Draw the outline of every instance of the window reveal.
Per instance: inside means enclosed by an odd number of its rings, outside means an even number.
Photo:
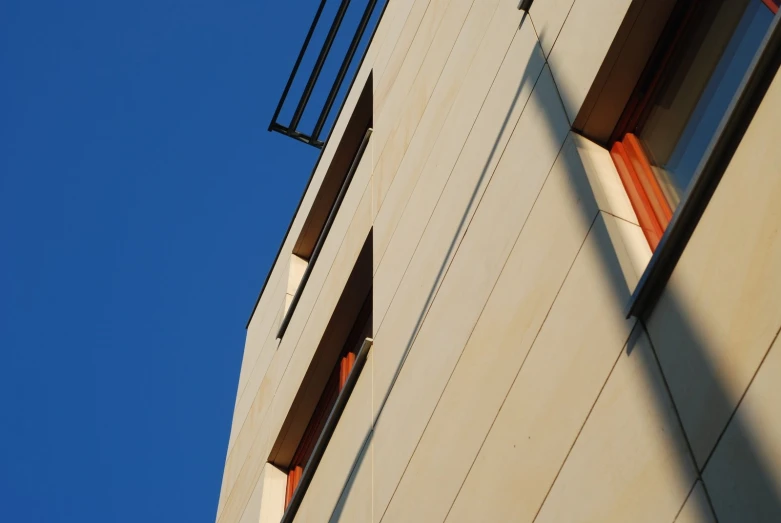
[[[778,8],[776,0],[686,0],[677,3],[665,29],[611,137],[611,154],[651,248],[655,249],[676,208],[685,195],[694,174],[721,122]]]
[[[317,441],[324,429],[327,419],[333,410],[340,392],[342,391],[355,364],[357,354],[364,340],[371,335],[371,318],[372,296],[371,291],[362,306],[354,325],[344,345],[343,354],[331,374],[298,446],[289,467],[284,506],[287,508],[300,481],[304,470],[311,457]]]

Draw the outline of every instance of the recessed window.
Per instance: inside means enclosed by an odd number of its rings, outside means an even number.
[[[367,360],[372,343],[372,327],[373,235],[370,229],[318,343],[312,353],[305,373],[268,457],[268,462],[287,475],[284,503],[285,510],[282,522],[292,521],[337,427],[343,411],[347,406]],[[302,346],[298,350],[313,350]]]
[[[339,143],[293,248],[292,257],[303,262],[304,272],[298,276],[295,272],[296,267],[291,264],[291,275],[295,276],[296,289],[289,300],[285,301],[277,338],[282,338],[292,317],[304,288],[313,269],[343,199],[361,160],[372,133],[373,113],[373,75],[370,73]]]
[[[666,26],[609,141],[612,156],[651,248],[655,249],[676,208],[687,193],[695,173],[719,127],[778,9],[778,0],[691,0],[676,2]]]
[[[371,292],[367,297],[343,348],[337,364],[332,370],[322,394],[317,404],[289,466],[285,502],[285,509],[289,505],[301,479],[304,469],[311,459],[317,441],[324,430],[328,417],[333,411],[338,397],[344,388],[356,362],[356,358],[362,345],[366,339],[371,337]]]

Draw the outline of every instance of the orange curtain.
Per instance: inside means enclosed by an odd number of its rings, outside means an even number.
[[[355,354],[350,352],[340,359],[338,376],[334,371],[329,381],[307,427],[291,462],[291,467],[288,472],[285,501],[285,508],[287,508],[300,481],[304,466],[306,465],[328,417],[335,403],[337,395],[342,390],[355,363]]]
[[[288,474],[286,491],[285,500],[285,509],[287,508],[298,484],[301,478],[303,470],[301,466],[297,466],[290,470]]]
[[[655,250],[672,216],[672,211],[653,172],[652,167],[637,137],[631,133],[627,133],[621,141],[616,141],[611,149],[611,155],[638,219],[640,225],[648,241],[652,251]]]
[[[350,352],[341,359],[340,367],[339,390],[341,392],[354,365],[355,361],[355,353]]]

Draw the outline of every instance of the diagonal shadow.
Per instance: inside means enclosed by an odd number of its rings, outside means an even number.
[[[702,381],[694,386],[706,387],[709,391],[709,405],[702,405],[713,413],[723,413],[723,422],[705,459],[695,459],[691,437],[682,422],[679,404],[683,398],[673,396],[668,381],[669,367],[665,373],[665,366],[661,364],[657,348],[647,324],[654,311],[648,311],[638,322],[651,346],[651,351],[632,351],[634,339],[630,339],[626,349],[628,355],[642,359],[642,366],[646,373],[646,383],[652,386],[657,405],[657,412],[663,417],[667,432],[678,429],[684,438],[673,439],[682,477],[685,473],[690,462],[696,470],[697,480],[701,482],[706,494],[705,498],[692,498],[703,521],[711,514],[718,519],[714,504],[718,507],[727,501],[723,499],[713,500],[702,476],[725,431],[730,430],[731,444],[742,450],[740,468],[734,462],[726,464],[720,472],[725,475],[750,479],[753,490],[751,508],[741,515],[741,521],[770,522],[781,522],[781,499],[767,462],[762,457],[752,433],[759,428],[749,426],[737,411],[743,396],[737,401],[729,393],[712,360],[710,346],[706,336],[698,329],[697,322],[678,295],[679,291],[669,282],[664,291],[665,301],[656,305],[666,307],[669,315],[679,318],[675,346],[666,348],[673,353],[685,349],[689,355],[688,366],[693,378]],[[615,299],[623,310],[630,297],[624,279],[614,277],[610,279]],[[613,247],[599,249],[605,267],[617,263]],[[573,173],[583,169],[583,165],[571,164],[566,172]],[[572,106],[564,93],[558,90],[565,107]],[[771,339],[764,351],[765,358],[773,343]],[[549,63],[555,82],[556,74],[555,68]],[[758,364],[754,376],[763,362],[764,356]],[[654,375],[662,375],[662,381],[654,379]],[[781,328],[781,315],[780,311],[777,325]],[[742,249],[742,245],[735,245],[736,250]],[[691,491],[696,487],[696,481],[692,484]],[[750,386],[753,378],[746,386],[746,391]],[[672,411],[666,405],[672,405]]]
[[[499,150],[502,137],[512,123],[511,118],[514,111],[521,98],[524,86],[531,82],[536,83],[542,73],[542,68],[535,75],[527,68],[524,73],[514,95],[491,149],[485,162],[452,238],[424,302],[423,306],[407,341],[401,358],[395,370],[388,388],[379,404],[371,426],[375,426],[388,400],[431,305],[435,298],[440,285],[446,274],[452,256],[460,244],[465,230],[471,221],[472,209],[479,204],[480,188],[486,178],[490,176],[489,168],[495,156],[504,150]],[[331,516],[330,521],[338,521],[346,499],[352,487],[353,474],[359,465],[373,437],[373,430],[369,430],[360,446],[360,450],[350,469],[350,474],[340,494],[339,501]],[[487,100],[491,89],[486,94]]]
[[[750,427],[736,412],[740,403],[731,398],[711,359],[707,338],[700,332],[690,313],[677,296],[677,290],[668,284],[664,305],[672,316],[679,318],[676,345],[672,350],[685,349],[690,353],[689,366],[693,375],[706,383],[711,392],[708,408],[715,412],[729,413],[729,423],[725,422],[720,429],[719,440],[729,426],[731,443],[742,449],[740,470],[733,464],[727,464],[721,474],[749,476],[752,485],[753,513],[743,513],[743,521],[781,522],[781,499],[775,485],[775,481],[758,449]],[[646,325],[651,312],[638,320],[651,346],[651,351],[632,350],[638,340],[636,336],[630,337],[626,349],[628,355],[642,359],[642,366],[646,374],[646,383],[652,387],[657,406],[657,411],[664,420],[667,432],[678,431],[683,435],[682,439],[673,439],[682,478],[691,466],[695,468],[697,478],[705,488],[706,498],[692,498],[697,505],[697,511],[705,521],[708,514],[717,515],[705,481],[702,476],[717,445],[713,444],[707,459],[698,464],[694,457],[691,442],[682,422],[676,400],[670,390],[664,368],[660,363],[657,349]],[[606,270],[618,310],[624,310],[631,296],[625,280],[620,274]],[[599,252],[604,268],[615,267],[618,263],[614,247],[600,244]],[[568,163],[566,171],[571,177],[578,172],[583,172],[584,166],[570,155],[562,156]],[[565,108],[574,106],[562,90],[557,89]],[[546,60],[556,81],[556,67]],[[573,186],[578,186],[577,180],[572,177],[571,182]],[[537,39],[542,40],[544,34],[540,33]],[[590,216],[584,215],[584,220],[591,220]],[[550,119],[543,124],[552,125]],[[592,191],[589,197],[596,199]],[[654,379],[661,374],[662,380]],[[696,481],[691,486],[692,491],[696,485]],[[781,328],[781,313],[778,321]],[[673,405],[672,411],[666,406]],[[772,345],[772,340],[766,350]]]
[[[697,473],[691,487],[692,491],[699,481],[705,488],[706,497],[692,498],[703,520],[711,513],[715,515],[714,504],[702,475],[709,463],[715,448],[729,426],[730,443],[742,449],[740,466],[730,461],[719,469],[720,474],[746,478],[751,484],[752,503],[749,512],[742,515],[745,521],[781,521],[781,503],[774,479],[755,441],[754,432],[757,428],[751,426],[736,412],[740,402],[732,398],[709,356],[709,343],[680,299],[676,296],[677,290],[668,285],[664,304],[672,315],[680,318],[676,346],[689,352],[688,365],[694,377],[708,385],[711,392],[708,408],[715,412],[728,414],[706,458],[697,463],[690,440],[679,413],[679,408],[667,382],[667,376],[647,327],[647,317],[641,318],[636,329],[642,329],[651,344],[651,351],[631,350],[638,339],[636,332],[629,338],[625,347],[629,357],[639,358],[656,401],[657,409],[667,432],[680,432],[684,437],[671,439],[680,467],[681,477],[686,477],[693,468]],[[451,257],[458,248],[463,231],[468,228],[473,207],[479,204],[480,187],[489,174],[487,170],[493,157],[498,153],[499,140],[509,124],[509,117],[520,96],[521,88],[530,78],[524,76],[483,169],[477,179],[475,187],[409,338],[390,385],[384,395],[371,426],[375,426],[391,393],[442,280],[446,275]],[[599,246],[598,251],[610,283],[618,314],[630,299],[630,291],[622,274],[609,270],[619,264],[614,247],[607,243]],[[357,471],[363,465],[374,434],[370,427],[364,438],[330,517],[330,521],[339,521],[354,483]],[[584,170],[584,166],[570,155],[563,155],[572,186],[582,193],[583,184],[574,175]],[[571,101],[559,89],[559,94],[565,107],[572,107]],[[595,206],[597,200],[593,192],[582,196],[592,199]],[[591,223],[593,216],[584,214],[583,220]],[[553,120],[545,120],[541,125],[553,126]],[[556,71],[546,60],[555,81]],[[716,505],[730,502],[717,499]],[[559,472],[564,466],[566,458],[560,465]],[[545,502],[544,498],[540,503],[540,509]],[[525,14],[522,23],[528,21]],[[538,33],[538,41],[544,35]],[[662,380],[654,379],[661,374]]]

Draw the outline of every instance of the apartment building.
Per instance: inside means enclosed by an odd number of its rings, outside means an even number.
[[[344,522],[781,522],[781,137],[781,33],[775,0],[522,0],[422,0],[390,0],[377,8],[376,24],[327,139],[284,126],[286,133],[323,150],[250,318],[217,515],[217,523]]]

